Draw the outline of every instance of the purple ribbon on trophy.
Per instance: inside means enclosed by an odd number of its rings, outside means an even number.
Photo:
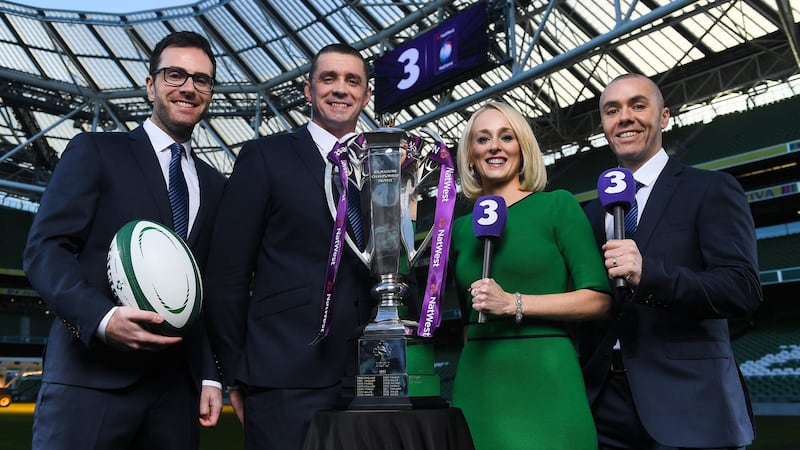
[[[444,290],[451,238],[451,226],[453,217],[456,193],[455,180],[455,169],[452,155],[442,141],[437,141],[438,152],[427,155],[432,160],[439,163],[441,167],[433,226],[431,232],[432,237],[430,262],[417,336],[429,338],[440,324],[442,308],[441,304],[444,297]]]
[[[318,343],[330,333],[330,314],[335,295],[336,281],[342,253],[345,246],[347,207],[348,207],[348,192],[349,186],[347,174],[348,170],[347,146],[337,141],[334,147],[327,155],[328,159],[339,168],[341,186],[334,224],[332,239],[330,247],[323,294],[322,307],[320,326],[316,338],[312,341],[311,345]]]

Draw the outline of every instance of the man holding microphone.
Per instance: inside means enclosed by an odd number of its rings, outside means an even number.
[[[614,221],[598,199],[584,208],[603,252],[609,279],[625,279],[624,287],[615,290],[614,309],[609,321],[596,324],[594,330],[583,329],[578,339],[587,391],[595,420],[601,449],[739,449],[751,443],[755,435],[748,393],[731,348],[727,319],[753,315],[762,301],[753,220],[741,185],[727,173],[697,170],[669,157],[662,146],[662,132],[671,117],[660,90],[650,79],[633,73],[614,78],[600,97],[600,109],[604,133],[621,167],[631,171],[639,188],[635,195],[634,231],[624,239],[613,239]]]

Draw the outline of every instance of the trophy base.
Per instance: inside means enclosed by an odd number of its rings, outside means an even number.
[[[358,349],[359,359],[358,374],[354,376],[355,384],[348,394],[343,396],[337,408],[342,409],[403,409],[444,408],[449,407],[449,403],[440,397],[440,377],[434,373],[433,346],[432,342],[427,342],[402,336],[373,336],[361,336],[358,340]]]

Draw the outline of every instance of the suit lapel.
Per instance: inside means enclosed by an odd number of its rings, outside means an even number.
[[[161,168],[151,143],[143,127],[139,126],[128,134],[129,138],[130,152],[138,165],[146,186],[153,198],[154,203],[157,207],[159,212],[159,221],[164,225],[172,227],[172,214],[167,193],[167,187],[161,171]]]
[[[199,183],[199,190],[200,202],[198,211],[194,222],[192,226],[192,230],[187,240],[187,243],[190,247],[197,241],[198,235],[204,227],[205,223],[213,214],[211,201],[207,201],[203,196],[211,195],[213,187],[212,183],[213,169],[206,165],[196,157],[194,157],[196,171]]]
[[[293,144],[293,148],[298,157],[301,161],[306,169],[311,173],[313,179],[322,190],[324,196],[324,176],[326,163],[321,157],[317,146],[307,129],[307,124],[292,134]]]
[[[643,254],[669,203],[674,198],[673,194],[679,182],[679,178],[683,170],[682,164],[674,159],[670,158],[667,164],[657,179],[653,187],[637,227],[635,241]]]

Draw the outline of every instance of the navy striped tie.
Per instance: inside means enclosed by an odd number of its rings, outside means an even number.
[[[173,217],[173,227],[175,231],[182,239],[186,240],[188,232],[189,214],[188,204],[189,200],[188,189],[181,165],[181,159],[184,149],[181,144],[175,143],[170,146],[171,154],[171,158],[169,166],[169,190],[168,195]]]
[[[363,227],[361,213],[360,192],[352,183],[348,187],[347,197],[348,195],[347,217],[357,245],[360,248],[363,244]]]
[[[638,205],[635,195],[634,197],[631,206],[630,210],[625,214],[624,221],[625,237],[631,240],[634,236],[637,228],[638,218]],[[644,185],[638,181],[636,181],[636,193]]]

